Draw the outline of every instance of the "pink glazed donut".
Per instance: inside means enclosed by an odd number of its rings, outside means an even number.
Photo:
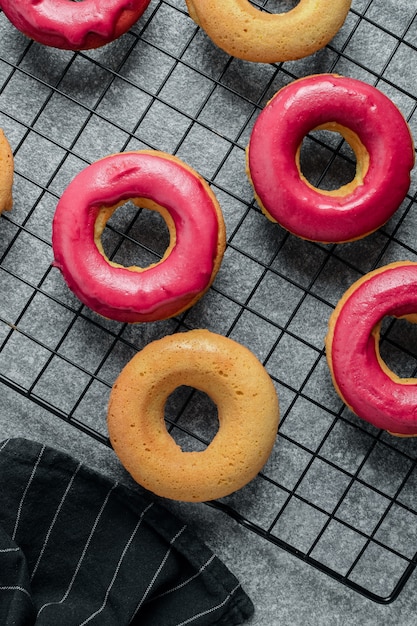
[[[384,317],[406,318],[412,322],[417,322],[417,262],[395,262],[370,272],[354,283],[345,293],[337,305],[329,320],[329,327],[326,339],[326,354],[334,385],[342,400],[356,415],[377,427],[399,436],[417,436],[417,378],[401,378],[391,371],[381,357],[379,350],[380,326]]]
[[[141,16],[149,4],[150,0],[84,0],[77,2],[70,0],[0,0],[0,7],[13,25],[25,35],[41,44],[63,49],[76,50],[82,50],[100,47],[116,39],[126,32]]]
[[[225,226],[221,209],[214,194],[204,179],[191,168],[177,158],[162,152],[145,150],[111,155],[97,161],[80,172],[67,187],[59,200],[53,220],[52,239],[55,266],[60,270],[68,286],[84,304],[106,318],[130,323],[156,321],[177,315],[191,306],[208,290],[218,271],[226,245]],[[157,211],[164,218],[170,234],[170,243],[161,260],[144,268],[136,266],[126,267],[109,260],[103,249],[101,237],[108,220],[115,210],[129,200],[139,207]]]
[[[326,243],[340,243],[356,240],[376,230],[390,218],[405,197],[410,185],[410,172],[414,165],[415,155],[413,142],[409,128],[402,114],[390,99],[377,89],[361,81],[332,74],[321,74],[299,79],[279,90],[259,115],[254,125],[247,150],[247,174],[253,186],[256,198],[265,215],[272,221],[277,222],[290,232],[304,239]],[[340,133],[353,149],[356,157],[356,174],[352,181],[335,190],[322,190],[309,183],[300,170],[300,154],[302,141],[310,131],[324,129]]]

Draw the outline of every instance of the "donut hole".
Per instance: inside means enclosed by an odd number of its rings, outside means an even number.
[[[300,153],[300,171],[309,183],[316,188],[328,191],[336,190],[352,182],[356,173],[356,158],[353,150],[338,132],[323,130],[313,130],[303,140]]]
[[[159,262],[168,254],[172,244],[172,235],[173,225],[168,223],[170,219],[166,212],[160,207],[151,208],[151,203],[140,200],[136,201],[130,200],[102,213],[101,218],[97,219],[95,237],[97,245],[107,259],[114,265],[140,269],[145,269]]]
[[[379,329],[375,329],[377,340],[379,343],[379,354],[381,366],[388,374],[400,379],[414,379],[414,383],[417,376],[417,318],[398,318],[387,316],[382,319]]]
[[[278,14],[281,13],[286,13],[290,11],[300,4],[300,0],[265,0],[263,8],[270,13],[274,13]],[[260,8],[258,2],[257,4],[253,3],[256,8]]]
[[[357,135],[348,129],[335,124],[331,123],[312,130],[303,139],[297,155],[297,164],[302,178],[312,187],[324,193],[342,195],[350,193],[357,185],[362,183],[363,178],[368,168],[369,160],[368,153]]]
[[[165,406],[165,419],[168,431],[183,452],[202,451],[208,446],[218,431],[219,425],[217,406],[206,393],[192,387],[182,385],[174,390],[168,397]]]

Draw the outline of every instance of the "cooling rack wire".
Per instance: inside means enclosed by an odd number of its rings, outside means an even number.
[[[327,368],[323,344],[328,317],[344,290],[363,273],[393,260],[417,260],[415,172],[407,198],[387,225],[362,241],[343,245],[323,245],[297,240],[261,215],[244,172],[244,152],[254,120],[273,93],[291,80],[313,73],[334,72],[368,81],[390,96],[406,117],[417,138],[417,11],[415,2],[387,0],[354,0],[346,22],[331,44],[308,59],[280,64],[251,64],[230,57],[216,48],[188,17],[184,0],[154,0],[130,33],[100,50],[76,53],[44,48],[16,32],[0,10],[0,123],[13,147],[15,162],[14,208],[1,217],[0,381],[84,434],[108,446],[105,418],[109,389],[124,364],[148,342],[169,333],[202,326],[246,344],[266,366],[279,393],[282,419],[276,446],[262,473],[240,492],[211,504],[258,534],[376,602],[389,603],[397,597],[416,565],[415,539],[417,531],[417,446],[414,440],[398,440],[358,420],[336,397]],[[142,148],[165,150],[185,160],[208,180],[223,207],[229,242],[218,277],[207,295],[187,313],[169,321],[134,326],[110,322],[92,313],[69,292],[57,270],[51,266],[51,221],[58,198],[74,175],[92,161],[111,153]],[[104,248],[116,261],[148,263],[159,259],[167,246],[167,230],[158,215],[126,205],[113,216],[104,233]],[[215,414],[207,396],[182,387],[169,400],[166,419],[171,433],[186,450],[203,448],[215,432]],[[313,183],[322,187],[340,184],[352,174],[354,163],[347,147],[330,133],[307,136],[302,149],[303,170]],[[411,324],[387,319],[381,343],[382,357],[402,376],[415,376],[417,361],[417,335]],[[264,10],[280,10],[284,1],[253,3]]]

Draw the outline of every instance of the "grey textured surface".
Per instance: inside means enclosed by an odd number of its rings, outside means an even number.
[[[396,601],[387,605],[378,604],[363,597],[281,549],[277,548],[218,511],[204,504],[194,505],[164,501],[165,505],[189,524],[196,534],[205,541],[239,578],[243,586],[254,602],[255,614],[248,623],[252,626],[310,626],[347,625],[382,626],[414,626],[417,608],[416,575],[412,576]],[[28,437],[66,451],[72,451],[75,456],[99,471],[134,488],[135,486],[124,473],[112,452],[94,440],[80,433],[72,425],[67,425],[12,390],[4,389],[2,393],[2,409],[0,419],[0,426],[3,437],[14,436]]]
[[[415,624],[417,605],[414,573],[393,604],[376,604],[305,562],[311,560],[382,598],[389,597],[414,558],[417,527],[416,469],[417,441],[395,439],[358,420],[342,405],[331,384],[323,347],[328,317],[344,290],[363,273],[392,260],[417,258],[416,230],[415,171],[408,196],[388,224],[362,241],[338,246],[319,245],[297,239],[262,217],[245,174],[245,150],[255,116],[278,88],[303,75],[331,71],[361,79],[375,85],[392,98],[417,134],[417,8],[414,1],[354,0],[345,25],[327,48],[306,59],[280,65],[252,64],[232,59],[216,48],[188,17],[184,0],[154,0],[132,31],[103,49],[77,54],[46,48],[26,39],[0,14],[0,122],[13,148],[15,159],[14,210],[0,218],[0,437],[26,436],[59,447],[111,476],[132,484],[107,444],[106,411],[109,390],[121,368],[145,344],[168,333],[200,326],[227,335],[248,346],[262,361],[274,380],[280,399],[282,421],[274,450],[260,477],[222,502],[271,539],[279,539],[281,548],[213,507],[166,502],[167,506],[187,520],[239,578],[257,607],[252,625]],[[111,153],[146,147],[173,152],[207,178],[222,205],[227,228],[228,246],[216,282],[202,300],[178,319],[128,327],[101,318],[81,305],[52,266],[51,223],[57,200],[73,176],[90,162]],[[105,232],[104,245],[121,262],[152,263],[166,248],[166,228],[154,215],[126,206],[115,214]],[[186,448],[197,448],[211,439],[216,427],[215,411],[205,397],[182,389],[169,401],[168,420],[173,436]],[[322,144],[312,137],[305,141],[305,167],[313,181],[335,186],[353,170],[349,161],[335,154],[332,136]],[[401,375],[415,375],[417,360],[417,334],[410,324],[397,322],[387,326],[382,349],[385,360]],[[283,3],[268,2],[264,4],[272,11]]]

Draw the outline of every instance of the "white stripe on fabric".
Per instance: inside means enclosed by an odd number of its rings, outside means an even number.
[[[43,605],[39,610],[37,616],[39,617],[40,613],[48,606],[62,604],[66,599],[70,593],[76,578],[86,554],[97,526],[99,522],[101,516],[113,490],[117,487],[118,483],[115,483],[111,488],[107,494],[105,499],[96,518],[80,557],[71,580],[67,589],[61,600],[54,602],[50,602]]]
[[[165,564],[172,550],[172,547],[177,538],[183,533],[186,528],[185,524],[176,534],[170,541],[170,546],[163,558],[153,577],[150,582],[136,608],[134,615],[136,614],[144,602],[152,587],[157,577],[161,571]]]
[[[18,591],[31,598],[31,595],[26,589],[19,586],[1,586],[0,589],[0,591]]]
[[[10,441],[10,438],[7,439],[2,442],[2,446],[0,448],[0,452],[3,451],[3,450]]]
[[[57,520],[59,514],[62,508],[64,502],[70,490],[73,483],[78,472],[82,466],[82,463],[80,462],[73,473],[64,493],[54,515],[53,519],[49,528],[46,535],[45,540],[39,555],[36,563],[33,569],[31,577],[32,582],[38,568],[43,555],[50,537],[52,530]]]
[[[141,514],[139,519],[134,529],[123,550],[115,570],[111,581],[106,591],[104,599],[102,604],[100,608],[90,615],[86,620],[82,622],[79,626],[83,626],[89,622],[102,612],[105,608],[112,588],[115,581],[120,570],[122,562],[137,532],[143,520],[143,518],[147,512],[153,505],[151,502],[144,510]]]
[[[208,561],[203,564],[198,571],[188,578],[181,583],[173,587],[158,595],[153,597],[151,601],[153,602],[165,596],[182,588],[200,576],[216,557],[214,554],[213,554]]]
[[[14,529],[12,535],[12,540],[15,540],[17,530],[19,523],[24,501],[29,490],[34,477],[38,466],[45,449],[45,445],[42,445],[41,449],[38,456],[37,460],[32,470],[31,475],[26,486],[18,507],[17,515]]]
[[[8,548],[0,549],[0,553],[3,553],[16,552],[20,551],[20,548],[18,547],[12,547]]]
[[[226,597],[222,602],[217,605],[195,615],[183,621],[176,624],[175,626],[184,626],[193,622],[201,617],[211,613],[224,606],[229,600],[235,592],[241,587],[240,582]]]

